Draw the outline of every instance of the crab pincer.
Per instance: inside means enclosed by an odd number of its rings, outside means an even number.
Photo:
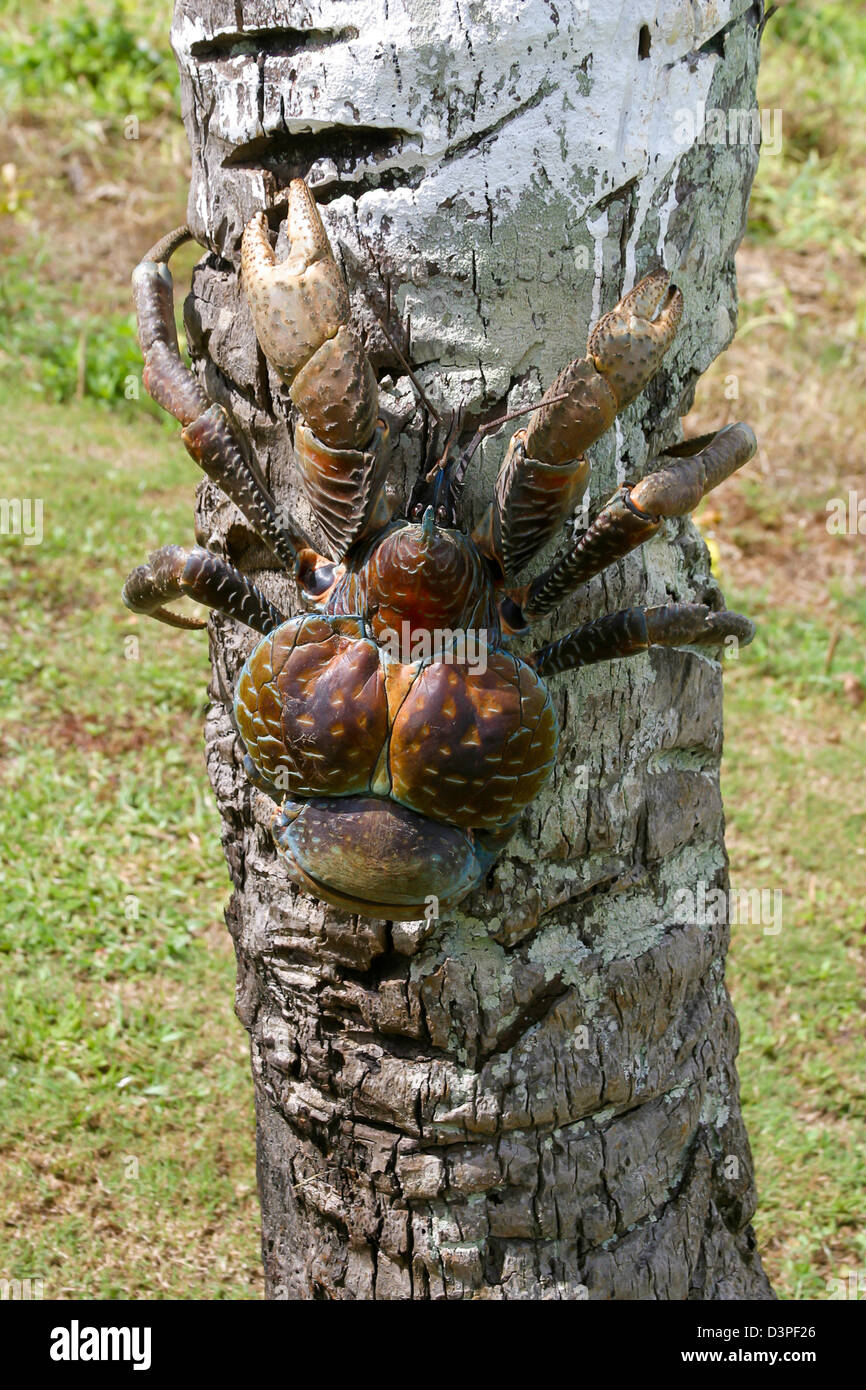
[[[500,566],[508,584],[537,550],[549,540],[585,488],[590,470],[583,453],[611,426],[617,414],[640,394],[660,365],[675,336],[683,308],[682,292],[671,287],[668,272],[658,269],[645,277],[609,312],[602,317],[589,335],[586,356],[572,360],[556,377],[524,429],[515,431],[497,479],[494,503],[475,532],[476,541]]]
[[[684,305],[680,290],[670,287],[670,275],[660,268],[643,278],[617,305],[600,319],[588,337],[587,356],[573,361],[556,377],[526,428],[525,447],[528,454],[551,463],[582,454],[613,422],[618,412],[635,400],[658,369],[675,336]],[[548,404],[551,398],[563,396],[567,399]]]
[[[377,510],[389,456],[388,429],[378,417],[378,386],[366,352],[350,321],[350,301],[343,275],[335,259],[317,207],[305,182],[296,178],[289,187],[287,222],[290,252],[279,262],[269,240],[267,216],[261,211],[248,223],[243,236],[241,266],[244,286],[259,344],[278,377],[283,381],[300,416],[295,432],[295,447],[304,491],[316,512],[329,518],[326,534],[335,560],[364,532]]]

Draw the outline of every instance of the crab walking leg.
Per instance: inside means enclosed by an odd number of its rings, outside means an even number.
[[[721,645],[726,638],[733,637],[742,645],[748,645],[755,633],[754,623],[744,616],[728,610],[715,611],[702,604],[674,604],[648,608],[631,608],[604,616],[537,650],[529,660],[542,678],[599,662],[627,657],[655,646]]]
[[[311,542],[293,522],[278,519],[274,502],[243,459],[225,411],[219,405],[212,405],[182,431],[181,438],[189,454],[207,475],[236,505],[268,547],[290,573],[297,570],[300,553],[311,548]]]
[[[123,603],[133,612],[145,614],[169,625],[186,629],[201,629],[207,624],[170,611],[166,605],[182,596],[187,596],[264,634],[269,633],[285,621],[284,617],[247,578],[220,557],[201,547],[166,546],[152,553],[147,564],[138,567],[128,576],[122,592]]]
[[[474,534],[478,545],[501,565],[507,584],[550,538],[584,489],[590,468],[582,455],[647,385],[674,340],[684,304],[680,291],[670,287],[669,273],[659,269],[644,278],[612,310],[601,318],[589,336],[586,357],[573,360],[559,373],[524,429],[515,432],[497,478],[494,501]]]
[[[300,178],[290,183],[287,216],[290,254],[279,263],[270,244],[266,214],[258,213],[245,228],[242,245],[243,282],[259,344],[278,376],[289,387],[289,395],[300,416],[294,439],[296,457],[305,494],[327,538],[332,559],[339,560],[356,540],[387,519],[382,513],[384,483],[389,459],[388,427],[378,417],[378,385],[364,347],[350,323],[349,296],[311,192]]]
[[[291,571],[301,550],[311,547],[308,538],[292,522],[279,520],[274,502],[243,457],[224,409],[212,403],[181,358],[175,324],[173,284],[167,262],[172,253],[191,236],[187,227],[181,227],[169,233],[149,251],[133,272],[132,281],[140,343],[144,357],[144,385],[151,397],[184,425],[181,437],[192,458],[219,487],[234,502],[277,558]]]
[[[192,236],[187,226],[182,226],[168,233],[148,251],[132,272],[132,287],[137,319],[139,341],[144,358],[143,380],[146,390],[156,402],[184,425],[191,423],[209,404],[207,396],[181,358],[175,322],[173,281],[168,265],[169,257]]]
[[[713,435],[704,436],[670,448],[660,467],[632,486],[623,485],[573,547],[513,597],[528,621],[533,621],[550,611],[564,596],[656,534],[665,519],[685,515],[692,511],[704,496],[752,458],[757,446],[754,434],[747,424],[737,423]]]

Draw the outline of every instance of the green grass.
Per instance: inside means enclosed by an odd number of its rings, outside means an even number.
[[[143,19],[139,7],[114,0],[70,10],[54,2],[37,7],[14,0],[4,6],[5,25],[0,30],[0,105],[15,145],[34,163],[30,168],[7,159],[0,169],[0,212],[8,217],[0,239],[4,271],[0,287],[0,374],[31,392],[62,402],[74,396],[119,403],[140,390],[141,363],[128,287],[127,247],[120,226],[117,241],[123,247],[119,285],[116,270],[117,243],[103,259],[93,257],[88,223],[104,232],[106,198],[116,224],[121,204],[133,208],[136,219],[142,193],[153,201],[150,188],[142,189],[138,173],[144,166],[150,183],[172,186],[177,178],[179,81],[167,38],[168,4]],[[34,162],[41,152],[41,134],[47,131],[61,158],[48,168]],[[79,229],[79,253],[67,260],[63,234],[73,218]],[[199,250],[182,250],[174,268],[190,268]],[[182,219],[182,204],[177,200],[176,222]],[[81,187],[69,186],[70,173]]]
[[[866,192],[866,128],[862,119],[866,100],[866,7],[841,0],[787,0],[769,20],[764,38],[764,52],[759,87],[760,107],[783,112],[781,153],[764,157],[752,197],[750,234],[796,251],[815,246],[834,254],[866,255],[861,212]]]
[[[759,637],[726,672],[726,752],[722,773],[733,886],[782,888],[783,926],[779,935],[764,935],[761,926],[734,925],[728,975],[742,1034],[740,1064],[745,1121],[756,1160],[760,1202],[756,1226],[760,1246],[783,1297],[826,1299],[829,1280],[866,1267],[866,1233],[862,1224],[866,1099],[866,1038],[862,1026],[866,980],[866,844],[866,706],[853,707],[846,697],[840,672],[866,682],[866,589],[836,649],[831,673],[826,670],[828,631],[818,616],[772,609],[756,594],[729,589],[726,598],[758,619]]]
[[[43,244],[35,256],[7,256],[0,291],[0,378],[15,387],[58,402],[87,397],[111,404],[137,402],[140,410],[169,427],[167,417],[150,399],[142,386],[142,362],[133,310],[95,313],[87,308],[87,286],[61,287],[50,279],[48,249]],[[182,320],[183,270],[201,249],[184,248],[176,259],[175,274],[180,267],[177,325],[181,343],[185,341]]]
[[[152,40],[142,29],[139,7],[118,1],[91,7],[81,1],[74,7],[41,6],[37,18],[31,6],[5,5],[5,22],[0,38],[0,93],[6,109],[36,111],[61,99],[81,115],[86,113],[121,123],[129,113],[157,114],[173,111],[178,103],[179,79],[161,22]]]
[[[115,403],[135,396],[147,398],[141,386],[141,355],[137,339],[134,314],[89,315],[79,304],[71,308],[68,295],[39,274],[39,266],[11,256],[6,260],[0,295],[0,376],[33,393],[61,402],[78,395]]]
[[[203,762],[201,728],[208,668],[205,638],[163,630],[126,612],[118,598],[124,573],[154,544],[191,535],[192,468],[181,447],[132,405],[110,412],[88,401],[33,409],[23,394],[0,389],[5,442],[0,445],[0,496],[21,492],[21,458],[27,458],[27,492],[44,500],[44,541],[31,547],[11,536],[2,538],[2,701],[6,714],[0,796],[8,809],[0,840],[4,1018],[1,1096],[6,1226],[0,1267],[22,1277],[42,1277],[46,1297],[251,1297],[259,1291],[252,1104],[246,1037],[232,1013],[234,964],[221,913],[229,888]],[[128,659],[130,637],[138,641],[138,660]]]

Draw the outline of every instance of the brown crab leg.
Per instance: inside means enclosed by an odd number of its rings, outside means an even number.
[[[139,338],[144,358],[144,385],[151,397],[184,425],[181,437],[192,458],[235,504],[282,564],[292,572],[302,550],[311,548],[307,536],[289,520],[279,520],[272,498],[244,459],[224,408],[211,402],[180,355],[174,316],[173,281],[166,261],[191,235],[187,227],[180,227],[169,233],[148,251],[133,273],[132,284],[138,322]]]
[[[290,521],[284,525],[278,518],[274,502],[243,459],[226,413],[220,405],[212,405],[182,431],[181,438],[190,455],[211,480],[233,501],[271,551],[290,573],[297,570],[300,553],[311,548],[311,544],[300,528]]]
[[[583,533],[573,546],[538,577],[512,596],[529,623],[553,609],[564,596],[656,534],[665,519],[689,514],[705,495],[753,457],[757,445],[754,434],[747,424],[737,423],[716,433],[691,440],[668,449],[660,467],[632,486],[624,485],[607,503],[591,526]]]
[[[147,564],[138,567],[128,576],[122,592],[123,603],[133,612],[145,614],[171,626],[187,629],[201,629],[207,624],[174,612],[165,605],[185,595],[266,635],[286,620],[256,586],[220,557],[201,547],[166,546],[152,553]]]
[[[537,650],[529,660],[542,678],[599,662],[627,657],[653,646],[721,645],[727,637],[734,637],[744,646],[754,637],[754,624],[744,616],[728,610],[714,611],[701,603],[627,609],[604,616]]]
[[[601,318],[589,336],[586,357],[575,359],[561,371],[532,415],[525,430],[516,430],[497,477],[494,501],[473,536],[481,548],[500,564],[507,584],[513,583],[514,576],[549,539],[585,488],[590,467],[582,455],[613,422],[617,414],[637,397],[655,373],[674,338],[684,305],[680,291],[670,287],[669,273],[659,269],[642,279],[612,310]]]

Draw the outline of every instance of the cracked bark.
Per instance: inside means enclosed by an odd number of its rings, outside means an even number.
[[[253,635],[212,618],[213,678],[205,748],[235,890],[227,915],[238,959],[237,1013],[250,1033],[258,1119],[258,1164],[268,1296],[307,1299],[710,1299],[771,1297],[749,1224],[756,1199],[734,1064],[738,1031],[724,982],[727,927],[674,921],[673,894],[682,885],[728,886],[718,769],[722,743],[720,666],[704,654],[667,650],[553,682],[563,732],[558,772],[485,889],[446,922],[401,924],[346,917],[296,893],[278,865],[269,834],[269,803],[244,780],[229,695]],[[498,0],[430,7],[417,0],[324,0],[279,4],[178,0],[173,31],[193,160],[189,221],[208,252],[198,266],[185,312],[191,352],[208,390],[229,409],[275,495],[314,527],[294,484],[287,396],[258,351],[237,277],[240,231],[254,210],[278,203],[287,178],[300,171],[318,184],[327,222],[394,413],[406,418],[412,394],[374,327],[370,301],[413,352],[429,391],[447,406],[463,401],[474,419],[527,401],[583,346],[588,325],[640,275],[664,259],[686,295],[685,326],[659,377],[593,451],[593,507],[677,433],[698,376],[731,337],[735,318],[735,254],[757,155],[751,146],[706,146],[687,136],[690,111],[753,106],[762,7],[732,3],[507,5]],[[718,598],[705,547],[690,522],[679,522],[562,608],[556,630],[629,603]],[[294,612],[292,590],[231,505],[204,483],[198,495],[197,537],[255,576],[273,601]],[[418,468],[423,430],[416,416],[395,448],[393,486],[403,492]],[[505,445],[487,441],[469,495],[478,516]]]

